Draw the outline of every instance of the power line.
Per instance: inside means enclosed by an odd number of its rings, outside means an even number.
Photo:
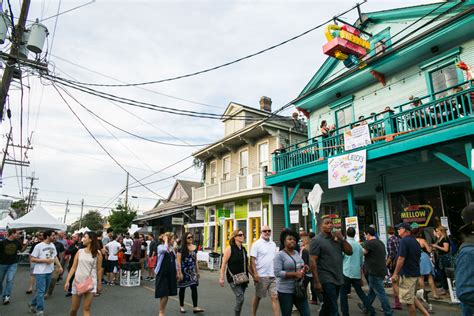
[[[108,84],[90,83],[75,81],[73,83],[85,86],[117,87],[122,87],[139,86],[148,85],[166,82],[173,81],[180,79],[187,78],[195,76],[209,72],[232,65],[237,63],[257,56],[284,45],[308,34],[322,27],[326,24],[330,22],[336,17],[338,17],[347,13],[360,6],[360,4],[357,4],[344,12],[339,14],[334,17],[327,20],[322,23],[303,32],[279,43],[251,54],[241,57],[229,62],[202,70],[187,74],[168,78],[159,80],[142,82],[137,83],[119,84]],[[361,4],[364,4],[367,0],[364,0]]]

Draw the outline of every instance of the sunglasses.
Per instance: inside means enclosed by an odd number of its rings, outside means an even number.
[[[245,235],[242,233],[240,234],[235,235],[238,237],[241,237]]]
[[[263,233],[271,233],[271,230],[262,230]]]
[[[190,240],[188,239],[193,239],[193,237],[192,236],[188,236],[187,239]]]

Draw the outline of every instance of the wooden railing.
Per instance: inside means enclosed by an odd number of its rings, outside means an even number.
[[[388,138],[399,137],[434,126],[442,126],[463,119],[468,116],[474,115],[474,81],[471,80],[434,93],[411,100],[395,107],[374,115],[369,118],[348,124],[330,132],[329,136],[324,137],[321,135],[279,150],[273,153],[272,161],[274,173],[310,164],[344,152],[344,131],[362,124],[368,124],[372,144],[384,141]],[[455,90],[460,88],[464,90]]]

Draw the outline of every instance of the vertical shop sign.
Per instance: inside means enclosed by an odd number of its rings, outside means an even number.
[[[378,223],[379,227],[378,228],[379,236],[380,240],[386,244],[387,240],[386,230],[386,226],[384,214],[383,212],[377,212]]]
[[[328,178],[329,188],[333,188],[364,183],[366,176],[366,150],[362,150],[356,152],[329,158],[328,161]]]
[[[354,237],[356,241],[360,241],[359,229],[358,218],[357,216],[352,216],[354,217],[346,217],[345,220],[345,224],[346,232],[348,228],[351,227],[355,229],[355,237]]]
[[[290,210],[290,224],[298,224],[299,222],[299,210]]]

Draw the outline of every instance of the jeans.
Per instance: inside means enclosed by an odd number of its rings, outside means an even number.
[[[340,295],[340,299],[341,311],[343,316],[349,316],[348,295],[352,285],[353,286],[358,296],[369,313],[371,315],[375,315],[376,313],[372,305],[364,291],[362,289],[361,283],[361,279],[352,279],[344,276],[344,284],[341,289]]]
[[[324,316],[339,316],[338,305],[338,300],[341,287],[342,286],[331,283],[322,283],[323,293],[323,302],[320,313],[319,315]]]
[[[389,316],[393,314],[393,311],[389,303],[389,301],[384,288],[384,277],[375,276],[370,274],[368,280],[369,284],[369,288],[368,299],[371,306],[376,296],[380,300],[384,313],[384,315]]]
[[[236,298],[236,303],[234,308],[234,312],[236,316],[241,314],[242,306],[244,302],[244,296],[247,286],[237,285],[232,284],[234,283],[230,283],[230,286]]]
[[[296,298],[294,294],[290,293],[284,293],[278,292],[278,298],[280,306],[281,314],[283,316],[292,316],[292,308],[294,304],[299,312],[301,316],[310,316],[310,312],[308,303],[308,299],[300,299]]]
[[[48,274],[36,274],[34,275],[36,280],[36,295],[32,301],[31,300],[31,305],[35,306],[37,311],[44,311],[44,296],[48,288],[51,281],[51,273],[46,273]]]
[[[17,269],[17,265],[15,262],[14,264],[0,265],[0,294],[2,294],[2,297],[11,296],[11,294],[13,286],[13,282]],[[3,289],[3,283],[5,279],[6,277],[6,286],[4,290]]]
[[[464,316],[470,316],[474,315],[474,306],[465,304],[461,302],[461,311],[462,311],[461,315]]]

